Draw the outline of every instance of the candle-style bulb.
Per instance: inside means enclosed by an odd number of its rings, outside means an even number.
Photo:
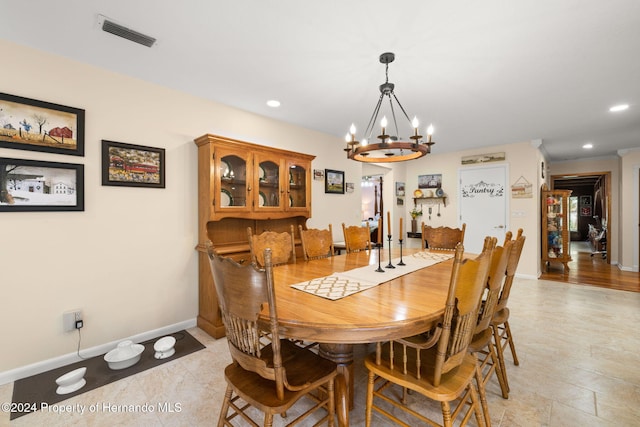
[[[419,122],[416,116],[415,115],[412,121],[412,125],[416,132],[419,126]]]
[[[350,130],[349,131],[351,135],[355,135],[356,131],[355,125],[352,123],[350,127]]]
[[[428,136],[432,136],[434,131],[434,128],[432,124],[430,124],[430,125],[427,129],[427,134]]]
[[[348,132],[345,136],[345,142],[347,142],[347,143],[351,141],[351,136]]]
[[[365,137],[363,140],[362,138],[361,145],[362,146],[366,146],[368,143],[367,139]]]
[[[386,128],[388,123],[387,120],[386,116],[383,116],[383,117],[381,121],[381,126],[383,129]]]

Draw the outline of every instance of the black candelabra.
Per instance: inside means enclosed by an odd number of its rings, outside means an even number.
[[[385,268],[393,269],[396,267],[392,265],[391,260],[391,247],[392,235],[390,234],[388,235],[389,257],[389,263]]]
[[[396,265],[402,266],[407,265],[403,262],[402,253],[402,247],[403,241],[402,236],[399,240],[400,252],[400,260],[398,264]]]
[[[374,271],[379,272],[384,272],[384,269],[382,269],[381,264],[381,252],[382,244],[383,243],[379,242],[375,244],[378,250],[378,268]]]

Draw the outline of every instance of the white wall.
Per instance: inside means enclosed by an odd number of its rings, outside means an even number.
[[[0,50],[5,60],[0,68],[0,92],[86,109],[85,156],[80,157],[0,148],[0,157],[80,163],[85,165],[85,212],[24,212],[0,213],[0,285],[3,296],[0,300],[1,343],[4,351],[0,361],[0,372],[76,352],[77,334],[62,332],[62,312],[78,308],[83,310],[85,323],[82,333],[82,348],[88,348],[195,318],[197,314],[197,182],[196,147],[192,140],[208,132],[256,143],[316,155],[312,168],[345,170],[346,182],[360,183],[361,164],[345,159],[342,139],[278,122],[141,81],[0,40]],[[101,139],[166,148],[166,189],[151,189],[101,186]],[[324,194],[324,181],[312,181],[313,216],[308,225],[325,227],[331,220],[336,230],[341,222],[355,223],[360,221],[360,186],[356,184],[354,193],[342,195]]]
[[[461,165],[461,157],[485,153],[504,152],[506,157],[505,162],[509,163],[508,194],[511,195],[510,186],[522,176],[532,183],[533,193],[531,198],[510,198],[509,205],[511,212],[525,212],[525,217],[512,217],[510,212],[507,218],[508,222],[508,229],[514,232],[521,227],[527,237],[517,272],[521,276],[538,277],[540,269],[539,256],[540,250],[539,235],[540,199],[539,186],[541,154],[534,144],[526,142],[506,145],[499,145],[460,152],[438,154],[438,145],[432,146],[432,153],[423,158],[404,164],[407,198],[407,202],[403,213],[407,222],[411,220],[409,213],[413,207],[412,195],[414,190],[418,188],[418,175],[433,174],[442,174],[442,187],[447,197],[447,208],[441,208],[441,216],[437,217],[434,212],[429,222],[425,205],[424,215],[419,219],[419,223],[423,221],[433,226],[445,226],[456,227],[460,225],[458,219],[459,206],[458,199],[459,188],[458,177],[458,171],[466,166]]]
[[[640,195],[640,150],[636,149],[634,150],[625,150],[621,151],[620,168],[620,213],[619,218],[620,226],[620,230],[624,230],[618,246],[620,257],[619,265],[621,269],[629,271],[640,271],[639,250],[639,233],[640,217],[639,213]]]

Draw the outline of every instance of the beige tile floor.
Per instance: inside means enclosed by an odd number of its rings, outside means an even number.
[[[493,425],[502,427],[521,426],[640,426],[640,294],[548,281],[517,279],[510,301],[512,330],[516,341],[520,366],[514,366],[509,357],[507,367],[511,390],[509,400],[502,399],[497,381],[492,380],[488,389],[488,400]],[[202,426],[215,425],[224,391],[223,368],[229,360],[225,339],[215,340],[196,328],[189,331],[206,345],[205,349],[155,368],[61,402],[66,405],[86,405],[85,414],[40,411],[9,422],[8,413],[0,413],[0,426]],[[371,348],[357,345],[355,409],[351,412],[351,426],[364,426],[364,399],[366,375],[361,359]],[[428,404],[418,395],[411,395],[410,406],[428,411],[439,408]],[[12,384],[0,385],[0,402],[11,402]],[[153,407],[154,411],[128,412],[124,405],[146,405]],[[392,425],[376,415],[374,426]],[[173,408],[173,412],[161,411],[158,404]],[[90,404],[100,409],[89,414]],[[283,425],[277,417],[275,425]]]

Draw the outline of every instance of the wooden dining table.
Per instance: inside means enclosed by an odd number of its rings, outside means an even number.
[[[336,398],[339,409],[343,407],[343,413],[338,415],[342,425],[348,425],[348,410],[353,408],[354,379],[353,374],[354,344],[384,341],[421,333],[433,327],[443,315],[453,262],[451,259],[406,274],[373,287],[337,300],[331,300],[293,288],[294,284],[369,265],[373,271],[381,266],[384,271],[379,273],[383,281],[389,264],[389,250],[375,250],[358,252],[274,267],[273,271],[280,332],[288,338],[320,343],[319,350],[322,356],[334,361],[338,364],[340,386],[336,386]],[[402,257],[408,257],[422,249],[404,249]],[[399,249],[391,249],[391,260],[400,256]],[[409,268],[407,266],[395,265],[395,269]]]

